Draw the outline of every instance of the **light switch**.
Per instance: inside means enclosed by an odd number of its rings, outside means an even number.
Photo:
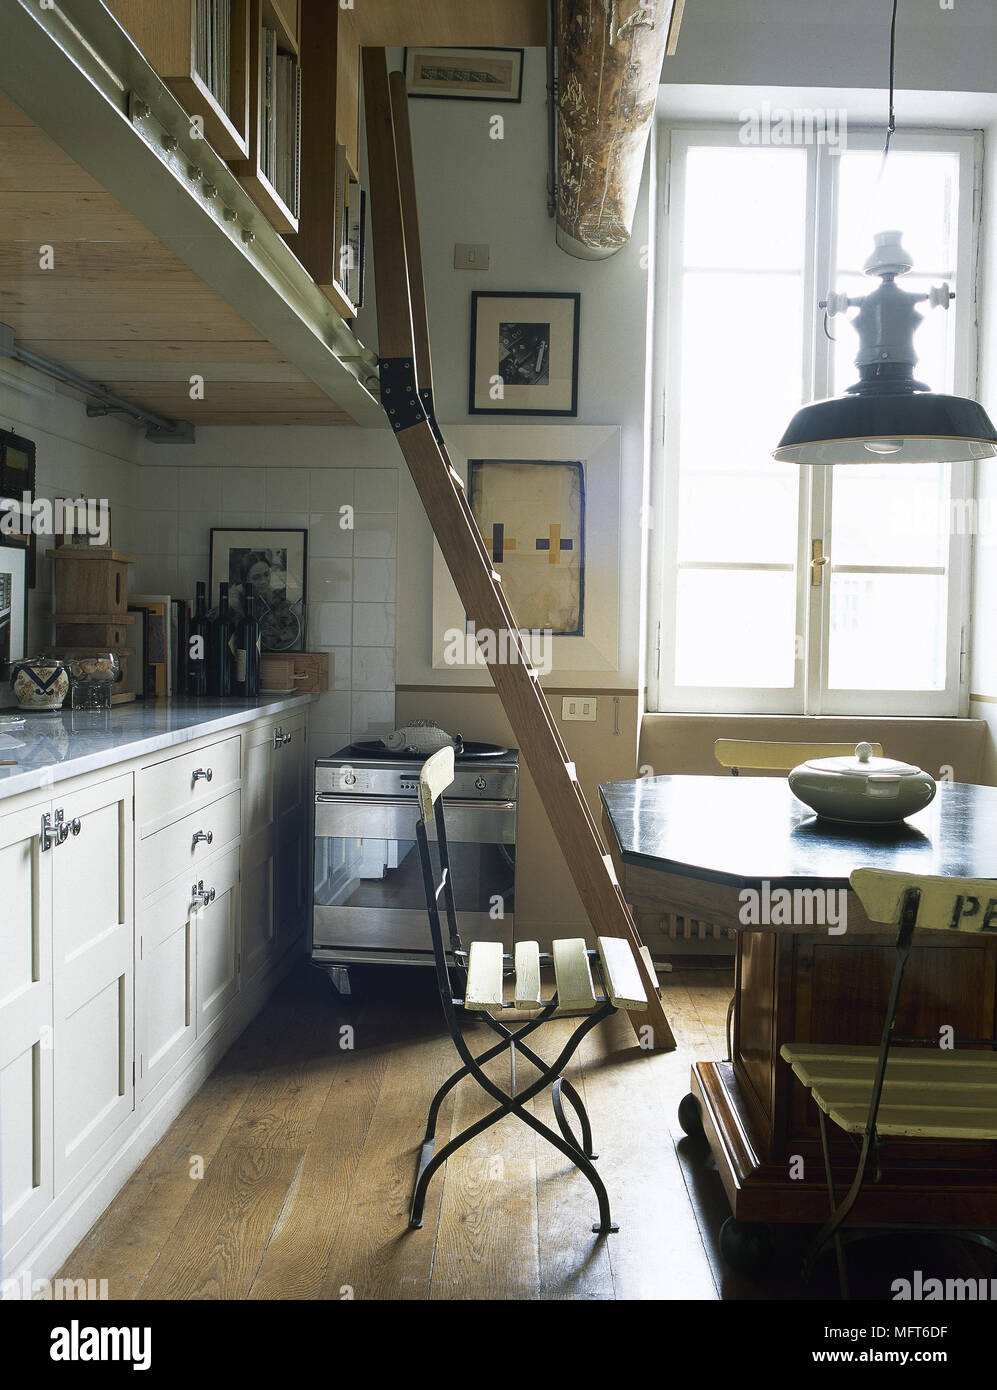
[[[562,698],[562,722],[569,721],[596,722],[597,717],[597,697],[569,696]]]
[[[489,267],[490,247],[485,244],[467,244],[457,243],[454,250],[454,269],[487,271]]]

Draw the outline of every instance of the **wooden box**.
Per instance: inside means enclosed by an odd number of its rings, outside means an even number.
[[[57,624],[117,624],[128,618],[128,587],[127,566],[135,562],[134,556],[103,547],[64,545],[47,553],[55,564],[55,609],[52,615]]]
[[[261,692],[273,692],[320,693],[328,689],[329,673],[329,656],[327,652],[315,653],[262,653],[261,658]]]

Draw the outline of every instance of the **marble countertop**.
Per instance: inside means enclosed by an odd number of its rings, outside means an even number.
[[[96,770],[168,749],[266,717],[285,714],[308,705],[316,698],[311,694],[265,695],[250,703],[236,699],[182,699],[138,701],[113,707],[108,714],[87,714],[65,710],[55,714],[25,713],[24,729],[0,732],[0,761],[17,760],[13,766],[0,765],[0,800]],[[17,715],[17,709],[2,709],[0,715]]]

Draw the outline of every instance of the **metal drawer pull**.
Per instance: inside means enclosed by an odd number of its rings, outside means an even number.
[[[277,726],[274,731],[273,736],[273,748],[276,749],[282,745],[283,739],[283,731],[282,726]]]
[[[284,746],[288,745],[292,741],[293,731],[282,734],[281,743]]]
[[[78,817],[73,819],[73,821],[69,823],[69,828],[74,837],[80,835],[82,827],[80,818]]]
[[[192,775],[192,784],[196,784],[198,779],[203,778],[210,783],[213,777],[213,771],[210,767],[206,769],[196,769]]]
[[[192,850],[196,847],[198,843],[202,841],[210,845],[213,841],[213,832],[209,831],[198,830],[192,837]]]
[[[75,818],[70,822],[65,822],[63,808],[57,808],[54,813],[54,823],[47,812],[42,814],[40,828],[41,850],[46,851],[56,846],[62,845],[71,833],[75,836],[79,835],[83,827],[79,817]]]

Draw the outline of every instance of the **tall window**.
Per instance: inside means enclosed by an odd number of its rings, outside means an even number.
[[[960,657],[964,649],[969,546],[964,511],[951,501],[971,495],[970,465],[880,465],[807,467],[775,462],[770,455],[794,411],[808,401],[838,394],[857,379],[858,337],[842,315],[825,324],[816,303],[831,288],[866,295],[879,283],[861,273],[876,231],[899,227],[916,268],[900,284],[911,290],[946,281],[957,294],[950,310],[928,309],[914,340],[920,358],[914,375],[936,390],[975,394],[974,190],[979,150],[973,134],[935,132],[897,136],[884,168],[881,135],[848,133],[847,147],[743,145],[736,130],[674,130],[666,140],[664,273],[659,278],[661,433],[654,511],[649,699],[652,709],[958,715],[965,699]]]

